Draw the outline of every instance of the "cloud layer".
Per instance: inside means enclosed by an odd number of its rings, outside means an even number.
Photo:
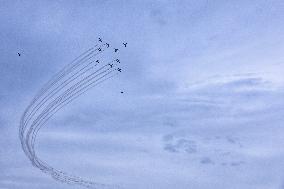
[[[18,137],[18,127],[21,114],[34,95],[53,74],[85,50],[94,45],[98,36],[121,49],[120,56],[123,63],[123,74],[89,92],[61,111],[40,131],[36,145],[38,156],[55,167],[70,173],[102,183],[111,184],[118,184],[126,188],[194,188],[198,189],[225,188],[263,189],[272,188],[282,189],[284,185],[283,162],[283,117],[284,93],[283,32],[284,26],[283,13],[284,5],[282,1],[240,1],[236,2],[218,1],[211,2],[205,1],[67,1],[52,2],[47,1],[11,2],[6,1],[0,4],[0,52],[1,56],[0,71],[1,76],[0,83],[0,146],[0,188],[10,189],[23,188],[78,188],[74,186],[59,183],[32,167],[22,151]],[[128,48],[121,48],[124,41],[128,42]],[[17,57],[17,52],[21,52],[21,57]]]

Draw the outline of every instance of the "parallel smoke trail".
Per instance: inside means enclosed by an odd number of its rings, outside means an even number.
[[[54,168],[41,160],[36,154],[34,146],[37,135],[39,131],[54,114],[90,89],[113,77],[118,74],[117,69],[117,59],[99,67],[98,67],[101,63],[93,59],[98,55],[102,53],[109,47],[105,48],[106,44],[101,45],[97,45],[84,52],[59,72],[48,82],[44,86],[28,105],[21,118],[19,129],[19,136],[23,150],[32,163],[32,165],[38,168],[45,173],[51,175],[56,180],[69,184],[75,184],[94,189],[105,188],[107,189],[120,188],[114,185],[109,185],[88,181],[81,178],[61,171]]]

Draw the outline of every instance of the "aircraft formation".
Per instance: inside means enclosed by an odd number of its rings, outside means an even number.
[[[120,187],[112,185],[107,185],[90,181],[87,181],[79,177],[64,172],[53,167],[39,158],[36,154],[35,149],[35,142],[39,131],[47,122],[54,115],[61,109],[92,88],[98,85],[122,72],[122,69],[118,67],[121,62],[118,58],[105,62],[96,57],[103,54],[105,51],[110,50],[110,43],[104,43],[100,37],[99,39],[99,43],[86,51],[76,58],[69,64],[67,65],[47,82],[32,100],[25,110],[21,118],[19,129],[19,136],[23,150],[33,165],[56,180],[66,183],[80,185],[89,188],[107,188],[111,189]]]

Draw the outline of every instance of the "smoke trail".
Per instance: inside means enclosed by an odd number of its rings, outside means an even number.
[[[118,74],[117,67],[118,59],[113,60],[104,65],[100,66],[101,62],[95,59],[96,56],[106,51],[109,45],[104,44],[100,45],[97,45],[87,50],[67,65],[47,82],[29,104],[22,115],[19,128],[19,136],[23,150],[33,165],[56,180],[68,184],[75,184],[94,189],[99,188],[111,189],[120,187],[113,185],[109,185],[88,181],[85,180],[77,176],[72,175],[56,169],[40,159],[36,154],[34,146],[37,135],[39,131],[54,114],[90,89],[113,77]]]

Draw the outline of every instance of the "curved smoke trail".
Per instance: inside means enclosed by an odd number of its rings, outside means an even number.
[[[107,44],[100,44],[102,45],[97,45],[91,48],[82,54],[65,67],[59,72],[48,82],[44,85],[25,110],[21,118],[19,129],[19,136],[23,150],[32,163],[32,165],[38,168],[45,173],[50,175],[55,179],[64,183],[80,185],[89,188],[117,188],[117,186],[98,183],[85,180],[81,178],[61,171],[54,168],[43,161],[37,156],[34,147],[35,142],[38,132],[55,113],[88,90],[113,77],[118,74],[117,63],[120,63],[118,59],[113,60],[103,65],[100,61],[95,59],[97,55],[103,53],[110,46]]]

